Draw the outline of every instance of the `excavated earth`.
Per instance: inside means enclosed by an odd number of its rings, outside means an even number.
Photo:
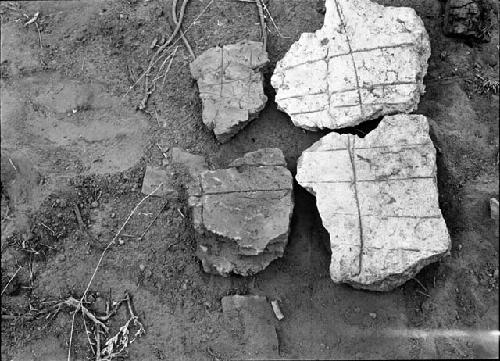
[[[423,268],[414,278],[389,292],[371,292],[333,283],[330,278],[330,235],[324,227],[313,195],[294,182],[294,208],[287,245],[282,256],[254,276],[206,274],[198,257],[196,235],[187,204],[189,179],[175,171],[174,162],[189,158],[193,167],[205,168],[203,162],[172,149],[178,147],[206,158],[210,169],[228,169],[233,160],[263,148],[281,148],[289,170],[295,177],[298,157],[328,132],[311,132],[294,126],[289,116],[278,110],[270,80],[277,63],[304,33],[313,33],[322,28],[326,6],[322,0],[265,0],[274,21],[269,23],[267,51],[270,63],[262,68],[267,103],[258,116],[221,146],[203,122],[199,89],[190,72],[191,57],[180,40],[168,74],[158,82],[144,112],[136,110],[146,95],[143,82],[136,83],[162,38],[171,35],[168,4],[153,0],[1,2],[1,138],[2,156],[1,247],[2,255],[2,359],[21,361],[67,360],[72,316],[68,307],[51,318],[31,316],[51,302],[82,295],[104,249],[144,195],[140,192],[147,166],[163,167],[171,177],[169,196],[149,197],[137,208],[114,245],[109,248],[89,290],[90,308],[102,313],[109,295],[116,301],[127,289],[147,333],[128,346],[129,360],[213,360],[242,359],[249,351],[263,350],[278,359],[399,358],[498,358],[498,338],[490,332],[498,329],[498,238],[495,234],[495,221],[490,218],[489,199],[498,196],[498,23],[479,29],[488,36],[479,41],[444,35],[445,3],[437,0],[376,0],[383,5],[412,7],[421,18],[428,33],[432,49],[424,82],[425,91],[415,112],[429,118],[430,135],[436,149],[438,202],[451,239],[451,253],[439,262]],[[261,41],[258,11],[253,2],[190,0],[186,8],[184,30],[196,56],[209,49],[246,40]],[[71,350],[73,360],[93,359],[81,317],[76,316]],[[363,138],[378,126],[379,118],[356,127],[339,129],[334,132]],[[222,301],[232,295],[262,296],[246,303],[259,310],[251,318],[240,302]],[[278,301],[285,319],[268,319],[270,300]],[[244,326],[257,328],[265,323],[267,337],[254,337],[242,330]],[[127,314],[120,312],[109,321],[112,333],[125,323]],[[496,2],[479,1],[493,19],[499,15]],[[234,312],[241,312],[241,319],[233,319]],[[25,25],[37,13],[37,19]]]

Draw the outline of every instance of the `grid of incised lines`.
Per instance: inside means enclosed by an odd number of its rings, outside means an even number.
[[[225,77],[225,73],[227,68],[232,64],[229,60],[224,67],[224,48],[222,47],[220,51],[221,55],[221,63],[219,68],[210,73],[215,74],[220,78],[220,81],[216,83],[211,83],[205,82],[204,85],[209,87],[214,86],[219,86],[219,92],[215,93],[207,91],[203,91],[203,94],[211,95],[217,98],[225,98],[223,94],[224,84],[228,84],[237,82],[244,81],[248,83],[252,82],[255,71],[251,67],[253,63],[253,53],[254,52],[250,51],[250,66],[248,66],[248,76],[243,78],[226,80]],[[248,88],[248,92],[250,92],[250,85]]]
[[[356,161],[356,150],[380,148],[390,148],[390,145],[386,145],[367,147],[355,147],[356,136],[348,135],[346,148],[341,148],[329,149],[328,152],[335,151],[348,151],[352,173],[352,180],[340,181],[316,181],[313,183],[351,183],[353,188],[357,214],[339,212],[329,213],[332,215],[337,215],[358,216],[360,247],[358,258],[358,272],[354,276],[361,274],[363,262],[363,255],[365,247],[363,228],[363,217],[368,217],[372,216],[377,217],[377,215],[366,214],[362,214],[359,197],[358,183],[373,182],[379,183],[383,181],[398,181],[396,182],[419,179],[434,179],[434,176],[413,176],[396,178],[392,179],[388,178],[387,179],[359,180],[357,178]],[[441,215],[437,214],[435,215],[424,216],[404,215],[384,215],[383,218],[400,218],[423,219],[440,219]],[[433,143],[427,142],[426,143],[414,144],[409,144],[399,147],[402,148],[418,148],[431,145]],[[399,251],[420,252],[419,248],[413,248],[400,247],[387,250],[392,251]],[[380,247],[376,247],[370,246],[369,249],[383,249]]]
[[[330,103],[330,97],[335,94],[357,91],[358,99],[358,104],[335,104],[332,108],[336,109],[341,108],[345,108],[360,107],[361,118],[365,116],[365,106],[375,106],[380,105],[393,106],[400,105],[402,102],[376,102],[364,103],[361,90],[372,90],[394,86],[403,85],[416,85],[415,81],[398,81],[387,83],[372,83],[368,85],[360,85],[357,66],[354,56],[355,53],[363,53],[372,52],[378,50],[405,48],[411,48],[415,46],[415,43],[409,42],[405,42],[397,44],[374,47],[370,48],[352,49],[349,35],[346,29],[344,17],[340,4],[335,0],[336,10],[340,20],[340,25],[345,35],[348,52],[336,54],[330,54],[327,47],[327,53],[325,58],[320,58],[306,61],[283,68],[285,70],[304,65],[326,61],[327,69],[326,74],[329,75],[329,67],[330,59],[339,57],[348,56],[353,66],[355,82],[355,87],[351,88],[333,91],[329,89],[328,80],[326,87],[326,92],[329,98],[328,103]],[[326,110],[330,115],[330,104],[326,105],[328,106],[318,109],[290,113],[290,115],[313,113],[318,113]],[[279,99],[283,100],[324,94],[322,92],[311,93],[287,96]]]

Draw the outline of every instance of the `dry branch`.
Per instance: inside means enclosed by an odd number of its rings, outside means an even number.
[[[10,284],[12,281],[16,276],[22,267],[23,266],[19,266],[19,267],[13,275],[9,280],[6,285],[3,289],[1,293],[1,295],[3,295],[7,288]]]
[[[128,216],[120,228],[115,234],[113,238],[108,244],[101,254],[98,262],[88,283],[86,288],[80,300],[75,305],[71,298],[66,301],[76,308],[76,309],[73,315],[71,328],[70,335],[70,339],[68,351],[68,361],[72,360],[71,359],[71,344],[73,336],[74,328],[74,322],[77,311],[83,311],[84,316],[89,314],[83,310],[86,310],[83,304],[86,298],[86,296],[95,277],[105,255],[109,248],[115,243],[119,236],[121,232],[128,223],[130,219],[135,213],[139,206],[147,199],[152,195],[157,192],[159,188],[164,184],[160,183],[153,191],[141,199]]]
[[[161,52],[162,51],[157,51],[151,60],[147,68],[139,77],[132,86],[130,86],[128,91],[124,94],[126,95],[134,88],[145,75],[149,73],[152,68],[166,53],[162,55],[158,56]],[[183,34],[186,34],[190,29],[206,11],[211,5],[214,1],[215,0],[210,0],[210,1],[202,10],[186,29]],[[171,44],[167,50],[167,51],[173,48],[173,46],[181,39],[179,38]],[[164,48],[160,49],[164,51]]]
[[[182,12],[179,19],[178,21],[177,16],[177,1],[179,0],[172,0],[172,19],[175,25],[179,27],[179,31],[180,37],[184,43],[188,51],[193,59],[193,61],[196,57],[187,39],[186,38],[184,33],[181,28],[180,20],[184,15]],[[185,3],[187,4],[188,0],[184,0],[183,5],[183,7],[181,7],[181,11],[183,10],[184,4]]]
[[[263,8],[263,1],[261,0],[255,0],[255,2],[258,8],[258,10],[260,22],[262,34],[262,37],[263,47],[266,52],[267,46],[267,40],[266,25],[264,13]]]

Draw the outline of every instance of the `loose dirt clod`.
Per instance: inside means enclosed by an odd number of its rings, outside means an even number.
[[[457,36],[466,38],[470,38],[477,41],[489,41],[490,37],[491,21],[489,12],[490,12],[492,6],[489,1],[481,0],[448,0],[445,5],[444,22],[444,33],[451,36]]]
[[[173,185],[173,172],[168,168],[147,165],[146,169],[141,190],[142,193],[147,195],[152,193],[154,189],[158,187],[161,183],[162,185],[155,193],[154,191],[154,196],[162,197],[165,196],[175,196],[176,191]]]
[[[236,347],[241,347],[243,353],[248,358],[253,359],[257,358],[262,359],[275,359],[278,355],[278,340],[275,327],[273,325],[273,314],[270,306],[265,297],[250,295],[252,296],[235,295],[222,297],[222,306],[224,317],[230,328],[234,330]]]

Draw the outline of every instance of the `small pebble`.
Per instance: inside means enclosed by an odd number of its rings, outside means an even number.
[[[374,319],[378,316],[377,315],[376,313],[369,313],[369,316]]]
[[[60,263],[64,262],[66,258],[64,254],[58,254],[55,259],[56,263]]]
[[[142,273],[145,269],[145,266],[142,264],[141,265],[140,263],[139,268]]]
[[[111,213],[110,217],[113,218],[115,218],[116,214],[114,213],[115,212]]]
[[[491,55],[493,56],[488,56],[486,60],[487,64],[492,67],[495,67],[497,65],[498,61],[496,57],[497,56]]]

